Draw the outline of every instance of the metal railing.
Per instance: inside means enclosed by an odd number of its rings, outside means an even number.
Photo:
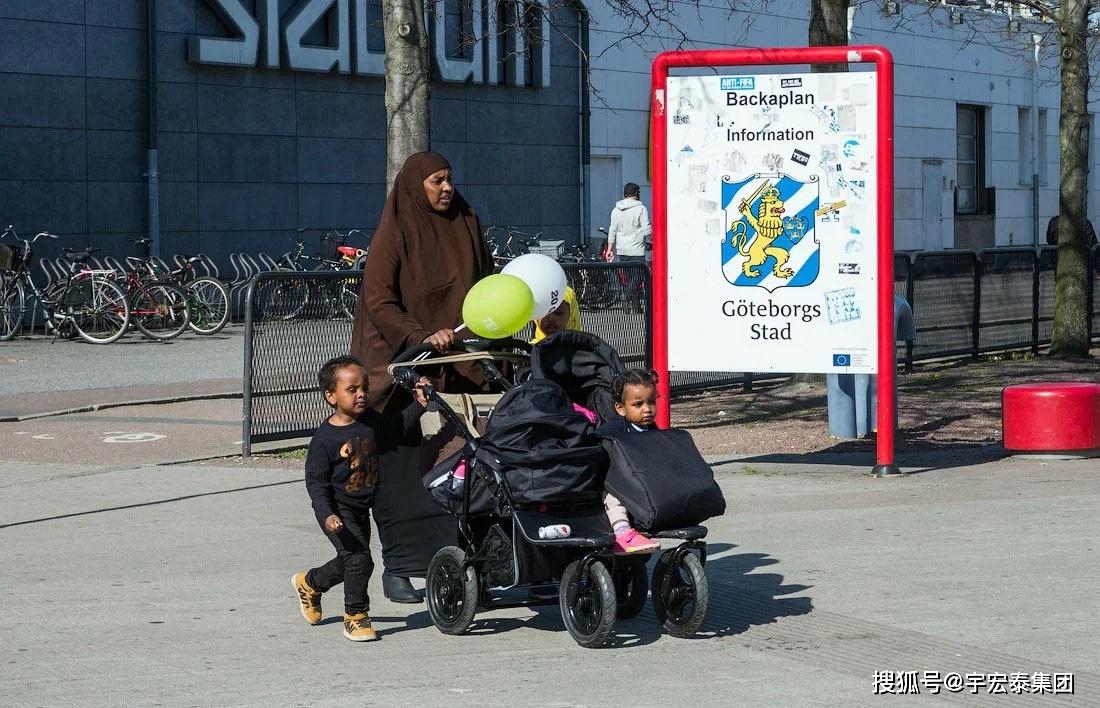
[[[244,297],[245,310],[242,453],[249,456],[253,443],[308,437],[330,411],[318,392],[316,373],[328,358],[347,352],[351,340],[352,320],[362,277],[362,272],[305,272],[273,271],[254,275]],[[628,366],[645,367],[651,363],[650,270],[643,264],[632,265],[595,263],[563,265],[578,294],[582,327],[610,343]],[[636,296],[628,297],[628,286],[632,281],[638,289]],[[517,337],[530,339],[532,331],[530,326]]]
[[[900,253],[895,255],[895,293],[904,296],[913,308],[917,337],[913,342],[898,342],[898,361],[910,371],[915,361],[1020,349],[1036,350],[1050,341],[1057,248],[1013,248],[964,251]],[[325,361],[348,350],[362,272],[263,272],[253,277],[245,295],[243,454],[249,455],[253,443],[308,437],[329,412],[317,389],[316,372]],[[578,295],[582,327],[608,341],[629,366],[645,367],[651,363],[651,274],[643,264],[580,263],[563,265]],[[780,374],[672,372],[670,382],[674,394],[707,387],[737,385],[749,388],[754,381],[784,376]],[[1088,302],[1091,340],[1100,339],[1100,313],[1094,305],[1095,286],[1100,275],[1100,247],[1091,250]],[[633,308],[628,287],[633,275],[641,308]],[[530,328],[518,337],[530,338]]]
[[[1037,250],[1032,248],[1002,248],[970,251],[917,252],[895,256],[895,292],[905,296],[913,310],[917,336],[915,342],[899,350],[899,360],[910,369],[915,361],[954,356],[977,357],[984,353],[1028,349],[1034,352],[1051,341],[1054,315],[1057,247],[1044,247]],[[1095,305],[1095,287],[1100,274],[1100,249],[1100,245],[1091,250],[1086,294],[1090,340],[1096,342],[1100,337],[1100,313]]]

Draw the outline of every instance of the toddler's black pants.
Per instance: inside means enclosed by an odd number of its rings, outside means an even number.
[[[350,615],[369,612],[368,583],[374,567],[370,552],[370,530],[369,505],[359,506],[350,506],[337,500],[336,511],[343,523],[343,529],[337,534],[325,533],[337,551],[336,557],[323,565],[307,572],[306,581],[313,589],[324,592],[343,582],[345,613]]]

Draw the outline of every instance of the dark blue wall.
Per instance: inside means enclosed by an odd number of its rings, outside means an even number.
[[[234,251],[285,252],[298,228],[310,228],[313,241],[327,228],[374,228],[385,196],[385,114],[382,79],[261,69],[210,67],[186,61],[186,44],[191,35],[226,36],[205,0],[158,0],[158,102],[162,253],[205,251],[222,263]],[[146,81],[144,0],[3,0],[0,4],[0,222],[14,224],[21,234],[46,229],[65,236],[64,246],[99,246],[105,254],[123,255],[136,252],[130,240],[146,233]],[[558,16],[552,44],[551,86],[543,89],[433,84],[431,144],[453,161],[460,189],[483,214],[483,222],[545,232],[547,237],[571,239],[580,233],[578,94],[578,55],[557,30],[575,37],[575,18]]]

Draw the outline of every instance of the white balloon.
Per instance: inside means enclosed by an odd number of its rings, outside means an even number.
[[[559,263],[548,256],[540,254],[525,254],[514,259],[502,269],[502,273],[512,275],[521,279],[528,285],[534,297],[535,305],[533,319],[539,319],[552,312],[560,306],[564,299],[567,282],[566,274]]]

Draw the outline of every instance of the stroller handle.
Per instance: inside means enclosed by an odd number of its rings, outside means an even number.
[[[477,352],[508,350],[520,350],[528,354],[531,350],[531,344],[522,340],[511,338],[495,340],[473,337],[455,340],[451,347],[452,351]],[[391,363],[396,364],[409,362],[424,354],[435,352],[435,348],[432,344],[421,343],[407,349],[396,356]]]
[[[411,347],[402,352],[395,357],[391,363],[404,363],[412,360],[435,349],[433,345],[422,343]]]

